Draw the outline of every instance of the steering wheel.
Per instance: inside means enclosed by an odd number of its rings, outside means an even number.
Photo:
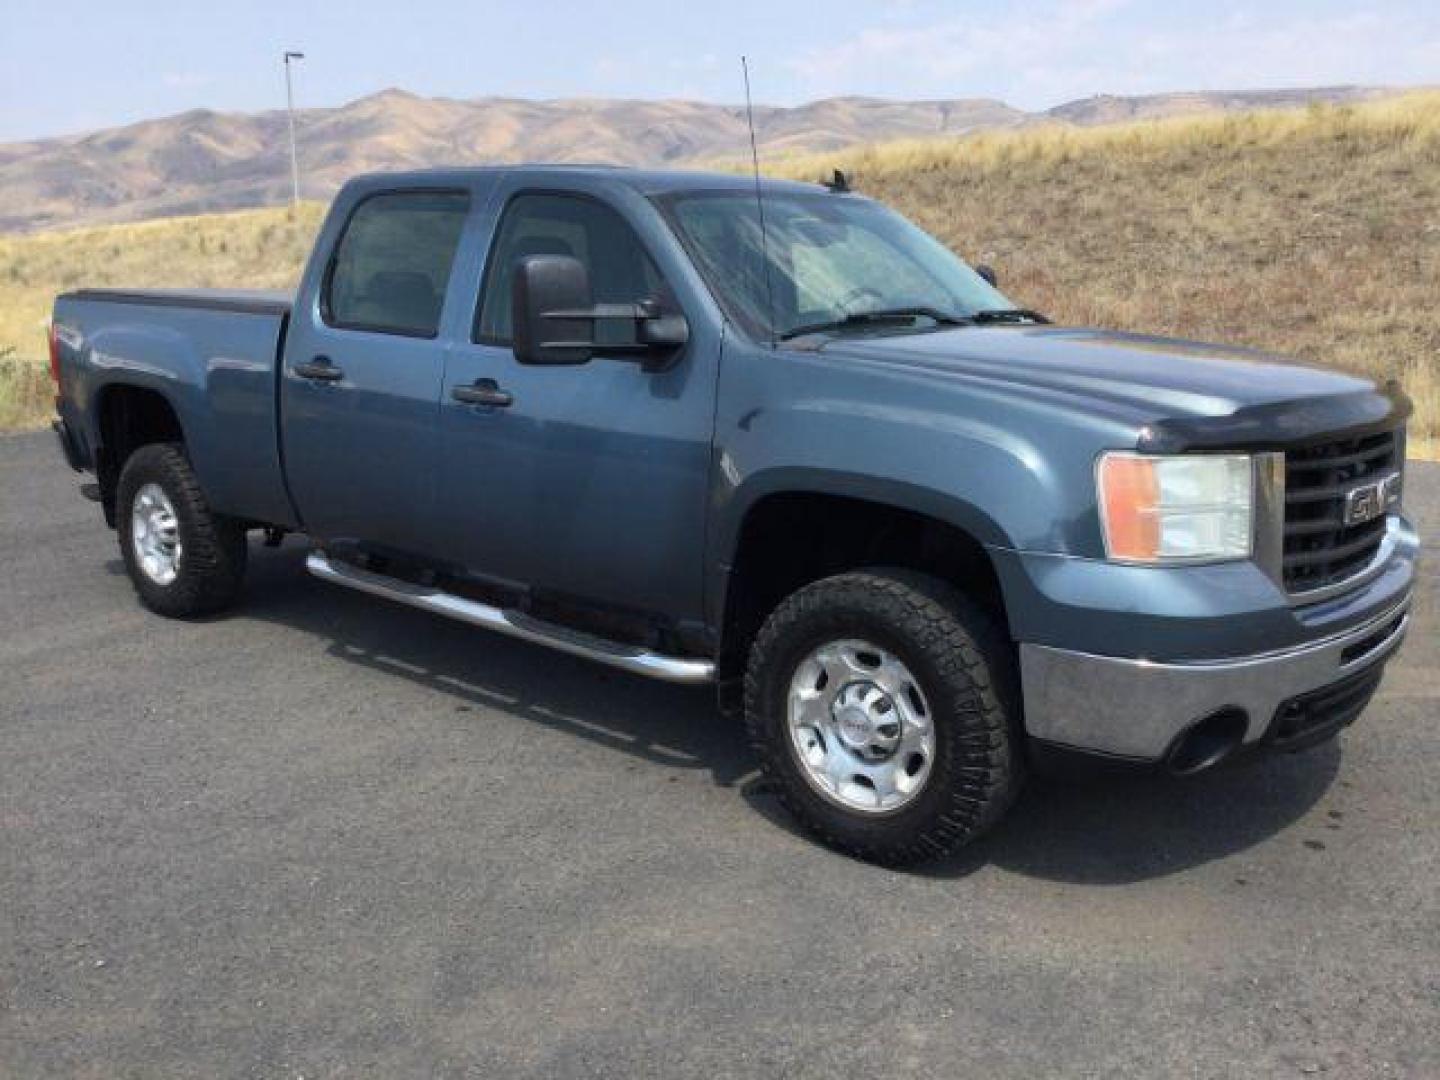
[[[864,286],[860,286],[853,289],[838,301],[838,307],[849,315],[853,313],[853,304],[867,297],[872,297],[878,301],[884,301],[884,296],[876,289]]]

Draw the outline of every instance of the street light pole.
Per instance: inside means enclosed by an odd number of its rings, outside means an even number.
[[[304,60],[304,53],[296,51],[285,51],[283,55],[285,70],[288,121],[292,182],[292,205],[299,205],[299,177],[293,94],[291,71],[291,61]]]

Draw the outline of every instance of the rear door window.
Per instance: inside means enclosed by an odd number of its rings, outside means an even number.
[[[322,314],[330,326],[430,338],[437,334],[444,297],[469,206],[467,193],[410,191],[378,194],[365,199],[354,209],[337,246],[323,292]]]

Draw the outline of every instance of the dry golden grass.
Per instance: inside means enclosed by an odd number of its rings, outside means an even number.
[[[22,236],[0,236],[0,428],[39,426],[49,419],[53,390],[47,367],[46,326],[55,294],[71,288],[104,286],[157,287],[171,286],[275,288],[292,286],[298,278],[325,209],[320,204],[303,204],[297,209],[266,209]]]
[[[857,188],[896,207],[972,261],[996,265],[1006,294],[1063,322],[1241,343],[1401,382],[1416,403],[1411,449],[1436,455],[1440,442],[1440,93],[1422,93],[1359,106],[1221,115],[1092,128],[1041,127],[954,140],[898,143],[768,163],[769,174],[812,180],[844,167]]]
[[[1398,378],[1417,403],[1411,448],[1436,452],[1440,441],[1440,96],[1431,92],[1350,107],[1210,116],[1095,128],[1039,127],[954,140],[901,143],[767,162],[767,173],[813,179],[843,166],[858,188],[896,206],[971,260],[996,265],[1008,295],[1061,321],[1248,344],[1368,374]],[[0,426],[40,423],[49,411],[50,388],[43,372],[43,327],[53,293],[80,285],[196,285],[276,287],[295,281],[322,211],[312,204],[298,211],[267,210],[0,239]]]

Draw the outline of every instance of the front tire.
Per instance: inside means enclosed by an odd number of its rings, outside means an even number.
[[[937,857],[976,839],[1003,816],[1019,790],[1022,771],[1012,650],[989,616],[958,591],[938,579],[905,570],[875,569],[842,574],[807,585],[782,602],[766,621],[751,648],[746,676],[746,725],[762,767],[795,817],[822,841],[854,857],[889,865],[906,865]]]
[[[140,600],[151,610],[170,617],[188,617],[212,613],[230,607],[237,599],[243,580],[247,555],[246,533],[241,523],[211,511],[181,444],[164,443],[141,446],[126,460],[117,485],[117,529],[122,558]]]

